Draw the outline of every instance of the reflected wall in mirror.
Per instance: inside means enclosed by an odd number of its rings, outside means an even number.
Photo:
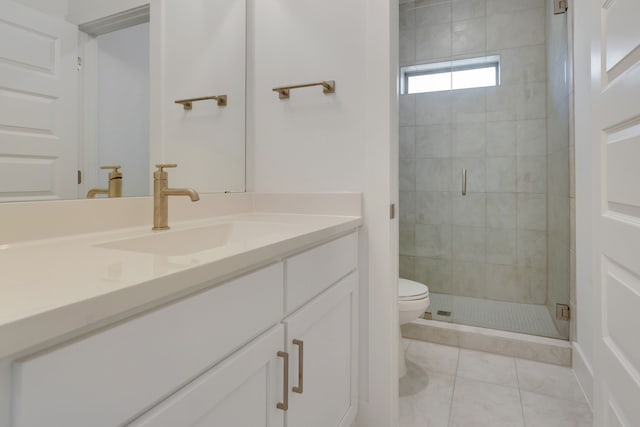
[[[119,165],[122,172],[122,196],[144,196],[150,193],[149,157],[150,61],[150,39],[149,6],[143,7],[80,25],[79,30],[79,50],[81,61],[79,65],[80,115],[80,153],[83,163],[84,176],[81,195],[96,189],[108,190],[112,183],[109,169],[100,169],[109,165]]]
[[[141,0],[0,0],[0,179],[0,201],[22,201],[85,198],[90,189],[107,189],[110,170],[101,170],[100,166],[121,165],[123,196],[149,195],[152,187],[151,177],[155,163],[179,163],[170,178],[171,185],[192,187],[201,192],[245,191],[245,81],[246,9],[245,0]],[[220,107],[216,101],[195,102],[189,111],[174,102],[180,99],[212,96],[227,95],[227,105]],[[99,190],[97,197],[107,197]]]

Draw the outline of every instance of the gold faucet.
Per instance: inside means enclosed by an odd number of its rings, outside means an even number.
[[[166,230],[170,228],[168,225],[168,196],[176,196],[178,195],[189,196],[192,202],[199,201],[199,195],[194,189],[174,189],[168,188],[168,174],[163,168],[176,168],[177,164],[159,164],[155,166],[158,168],[154,173],[154,223],[153,230]]]
[[[108,198],[113,198],[122,197],[122,188],[123,174],[118,170],[122,167],[119,165],[115,166],[103,166],[99,169],[105,170],[109,169],[113,170],[109,173],[108,188],[104,189],[98,188],[90,189],[87,194],[87,198],[95,198],[96,195],[100,194],[104,194],[108,196]]]

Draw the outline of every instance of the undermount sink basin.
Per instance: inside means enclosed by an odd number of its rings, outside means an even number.
[[[247,222],[231,222],[221,224],[182,230],[156,231],[147,236],[120,240],[96,245],[102,248],[169,256],[180,256],[225,246],[266,243],[278,238],[285,238],[295,233],[295,228],[292,224]]]

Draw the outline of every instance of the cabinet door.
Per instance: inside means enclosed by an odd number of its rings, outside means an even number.
[[[281,350],[284,337],[284,327],[280,325],[261,336],[204,374],[135,421],[129,425],[137,427],[216,427],[220,426],[239,427],[284,427],[284,413],[275,406],[283,399],[283,376],[284,362],[276,354]]]
[[[287,331],[287,350],[290,355],[290,389],[289,408],[287,415],[287,427],[324,427],[351,426],[357,411],[357,311],[357,273],[352,273],[285,320]],[[298,388],[302,379],[302,391]]]

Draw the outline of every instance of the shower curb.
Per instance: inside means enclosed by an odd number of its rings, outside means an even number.
[[[455,324],[431,320],[419,319],[402,326],[402,336],[406,338],[446,345],[467,349],[492,353],[562,366],[571,367],[572,361],[572,351],[571,344],[567,341],[557,339],[534,336],[523,334]]]

